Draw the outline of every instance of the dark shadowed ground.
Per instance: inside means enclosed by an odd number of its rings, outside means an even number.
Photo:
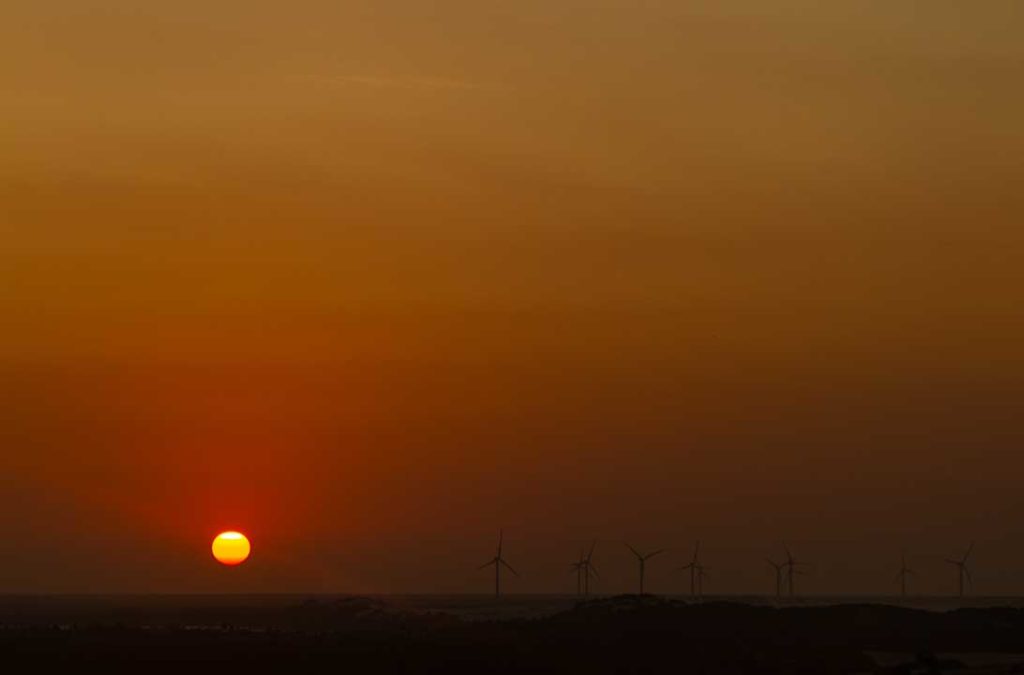
[[[10,597],[0,600],[0,653],[6,663],[28,672],[44,668],[100,668],[109,671],[216,673],[221,672],[471,673],[920,673],[940,672],[993,673],[1024,672],[1024,610],[1008,606],[933,611],[879,604],[781,606],[720,601],[696,603],[650,597],[622,596],[577,602],[564,598],[525,597],[502,600],[475,598],[248,597]]]

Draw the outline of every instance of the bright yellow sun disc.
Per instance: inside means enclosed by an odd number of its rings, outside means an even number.
[[[212,552],[215,559],[222,564],[232,566],[241,564],[249,557],[251,550],[250,543],[246,536],[239,532],[230,531],[219,534],[214,540],[212,546]]]

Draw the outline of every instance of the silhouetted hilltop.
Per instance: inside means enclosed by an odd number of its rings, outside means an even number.
[[[964,664],[945,654],[1024,653],[1024,611],[1016,609],[966,609],[942,613],[871,604],[778,608],[727,602],[690,603],[677,600],[628,595],[584,601],[567,610],[544,618],[468,621],[446,613],[414,611],[374,598],[320,598],[286,603],[210,604],[203,606],[93,607],[91,619],[81,604],[69,610],[75,622],[55,612],[46,623],[37,606],[35,614],[22,607],[20,624],[9,619],[20,612],[5,607],[0,632],[0,652],[13,663],[61,667],[88,664],[114,670],[215,672],[227,666],[246,672],[319,672],[336,669],[356,673],[475,673],[829,673],[950,672]],[[971,672],[1014,673],[1011,665]],[[874,656],[888,653],[885,665]]]
[[[613,632],[639,629],[677,634],[677,639],[703,641],[735,637],[750,643],[799,644],[835,644],[854,645],[863,650],[902,650],[909,644],[924,650],[1003,651],[1024,651],[1024,610],[1015,608],[959,609],[944,613],[874,604],[851,604],[816,607],[767,607],[728,602],[689,603],[677,600],[630,596],[619,596],[580,603],[571,610],[552,617],[546,621],[549,626],[579,624]]]

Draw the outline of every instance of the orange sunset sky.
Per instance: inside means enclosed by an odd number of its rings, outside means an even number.
[[[515,1],[5,0],[0,15],[0,592],[217,591],[486,592],[497,527],[506,527],[506,557],[524,575],[511,592],[571,591],[568,563],[595,536],[602,592],[632,588],[633,564],[622,542],[682,556],[701,537],[715,592],[767,591],[774,582],[763,562],[785,540],[817,567],[802,585],[813,593],[887,591],[905,547],[926,592],[949,593],[955,578],[941,561],[977,538],[977,593],[1024,593],[1024,319],[1024,4],[1017,1]],[[253,539],[253,559],[231,571],[211,562],[209,540],[223,529],[241,529]],[[668,558],[650,563],[651,591],[684,590]]]

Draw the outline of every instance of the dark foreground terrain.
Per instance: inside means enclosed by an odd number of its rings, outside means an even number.
[[[624,596],[579,603],[570,609],[539,618],[470,621],[446,612],[415,611],[375,599],[349,598],[247,604],[147,605],[126,606],[93,601],[55,603],[28,599],[7,603],[0,611],[0,659],[6,672],[42,672],[56,667],[67,672],[284,673],[498,673],[927,673],[931,672],[1024,673],[1024,609],[996,608],[933,612],[880,605],[849,605],[779,608],[720,602],[694,604],[646,597]]]

